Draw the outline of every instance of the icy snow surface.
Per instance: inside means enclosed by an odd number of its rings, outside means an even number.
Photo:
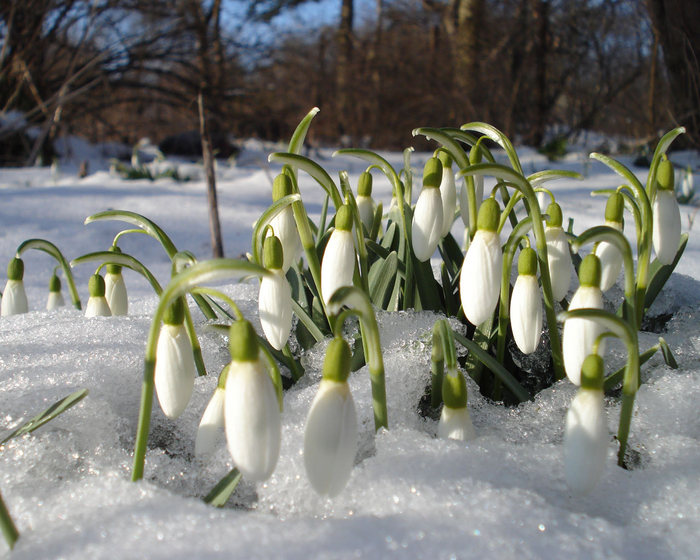
[[[467,444],[435,439],[436,421],[422,418],[416,409],[429,381],[429,333],[437,316],[426,313],[378,314],[386,368],[390,429],[374,436],[367,368],[352,374],[350,383],[359,414],[360,438],[356,465],[346,489],[333,501],[316,497],[304,475],[302,449],[304,420],[318,383],[325,345],[321,342],[303,357],[308,375],[285,395],[281,459],[273,477],[263,484],[242,483],[223,510],[207,506],[200,500],[232,466],[223,441],[208,461],[195,460],[193,449],[197,423],[216,385],[216,376],[229,358],[224,338],[194,314],[209,375],[197,379],[193,399],[181,419],[170,421],[154,406],[144,482],[129,482],[140,395],[145,341],[157,300],[142,277],[124,270],[130,298],[129,317],[87,319],[71,306],[55,312],[43,311],[53,262],[46,254],[31,250],[24,255],[30,314],[0,319],[0,434],[9,431],[63,396],[83,387],[91,392],[79,405],[30,435],[12,440],[0,449],[0,490],[22,536],[11,554],[0,539],[0,554],[15,559],[60,558],[82,559],[297,558],[631,558],[696,558],[700,523],[700,387],[700,258],[700,236],[696,225],[682,261],[654,308],[655,314],[674,313],[664,334],[681,367],[674,372],[657,356],[643,367],[645,382],[638,394],[629,445],[638,456],[638,468],[629,472],[616,467],[614,441],[620,405],[613,399],[606,400],[611,437],[607,468],[601,483],[585,498],[570,496],[563,478],[562,430],[566,410],[576,391],[566,380],[539,394],[536,400],[511,409],[489,403],[471,384],[469,405],[478,438]],[[150,217],[170,234],[176,245],[206,259],[210,252],[205,188],[202,182],[123,181],[110,175],[98,152],[89,152],[91,175],[79,181],[74,174],[84,146],[77,146],[62,163],[60,176],[47,169],[0,169],[0,268],[23,240],[36,237],[53,241],[69,259],[91,251],[106,249],[125,224],[104,222],[82,225],[86,215],[108,209],[127,209]],[[265,164],[269,146],[249,142],[235,167],[219,161],[218,183],[221,220],[227,256],[238,257],[250,249],[251,225],[271,199],[271,179],[278,170]],[[621,180],[594,161],[584,182],[564,180],[552,184],[567,219],[574,216],[576,233],[602,222],[604,199],[589,196],[591,189],[616,187]],[[170,270],[166,255],[151,238],[131,234],[121,238],[121,249],[149,265],[164,285]],[[549,166],[583,170],[583,155],[575,154],[553,166],[532,150],[521,151],[526,174]],[[256,282],[225,287],[257,326]],[[332,158],[322,149],[319,161],[334,175],[346,168],[354,185],[365,164],[356,159]],[[302,195],[312,217],[321,213],[322,189],[302,172]],[[75,269],[83,304],[87,299],[87,280],[96,265],[84,263]],[[390,197],[389,183],[376,176],[374,194],[387,207]],[[681,216],[686,232],[696,208],[684,205]],[[640,333],[641,349],[654,345],[659,335]],[[619,364],[624,352],[612,344],[609,361]],[[414,166],[420,167],[428,154],[413,154]],[[384,154],[399,168],[402,154]],[[452,232],[461,239],[461,225],[456,223]]]

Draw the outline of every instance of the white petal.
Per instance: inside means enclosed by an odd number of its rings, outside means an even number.
[[[191,342],[183,325],[172,325],[164,324],[160,332],[157,345],[155,371],[155,388],[159,403],[164,414],[168,417],[173,419],[179,417],[186,407],[193,393],[195,374],[195,367]]]
[[[110,316],[112,315],[109,306],[105,297],[89,297],[86,307],[85,316],[87,317]]]
[[[217,387],[204,412],[200,421],[195,441],[195,456],[199,457],[211,454],[215,448],[221,431],[224,426],[224,409],[225,393],[224,389]]]
[[[291,207],[286,207],[270,221],[275,236],[279,238],[283,248],[283,265],[282,269],[286,272],[289,268],[299,257],[302,247],[298,231]]]
[[[580,385],[581,367],[585,358],[592,352],[593,345],[596,339],[606,329],[597,322],[589,319],[567,319],[564,324],[562,335],[562,346],[565,370],[568,377],[574,385]],[[569,310],[588,308],[603,309],[602,291],[596,287],[586,286],[580,286],[573,297],[569,306]],[[603,354],[605,345],[604,341],[599,344],[599,354]]]
[[[445,237],[450,232],[453,222],[456,206],[456,191],[454,175],[450,168],[444,168],[442,176],[441,183],[439,188],[442,202],[443,223],[441,233],[441,237]]]
[[[611,243],[603,241],[596,247],[595,254],[600,258],[601,270],[601,290],[606,291],[614,285],[622,269],[622,255],[617,247]]]
[[[22,280],[12,280],[8,279],[2,296],[2,300],[0,306],[0,315],[5,316],[28,313],[28,303],[24,285]]]
[[[556,301],[560,301],[567,295],[571,282],[572,268],[572,264],[568,241],[563,228],[559,227],[546,227],[545,234],[547,248],[548,260],[553,296]]]
[[[350,477],[356,453],[358,432],[356,412],[353,399],[347,384],[326,380],[322,380],[307,417],[304,436],[304,462],[307,475],[312,486],[317,493],[333,497],[342,491]]]
[[[372,198],[368,196],[358,196],[356,199],[357,206],[361,221],[368,233],[370,233],[373,225],[375,209],[375,206]]]
[[[125,316],[128,312],[128,301],[126,287],[122,274],[108,273],[105,276],[105,295],[111,311],[114,316]]]
[[[573,492],[580,494],[588,493],[596,484],[604,471],[608,450],[609,439],[607,425],[603,403],[603,392],[592,390],[579,390],[567,414],[564,437],[565,473],[567,483]]]
[[[263,481],[270,477],[276,466],[279,456],[281,437],[281,419],[277,397],[273,384],[260,360],[255,362],[232,362],[226,383],[224,411],[226,436],[229,451],[236,466],[246,479],[253,482]]]
[[[427,260],[432,256],[436,249],[441,237],[443,222],[443,205],[439,189],[423,187],[416,203],[412,224],[412,240],[414,253],[417,259],[422,262]]]
[[[353,238],[350,231],[335,229],[331,235],[325,249],[321,267],[321,292],[326,304],[337,289],[344,286],[353,286],[352,282],[356,258]]]
[[[61,291],[56,292],[49,292],[46,309],[50,311],[56,309],[65,305],[65,301]]]
[[[261,278],[259,294],[259,315],[263,331],[269,343],[277,350],[281,350],[287,342],[292,326],[292,315],[291,290],[288,282],[282,270],[273,270],[273,275]]]
[[[681,225],[680,210],[673,191],[662,190],[658,190],[653,206],[653,228],[652,237],[654,249],[658,259],[661,264],[671,264],[674,259],[680,243],[681,229]]]
[[[499,237],[496,233],[478,229],[466,253],[461,271],[460,284],[460,296],[465,315],[472,324],[479,325],[489,318],[494,311],[499,298],[502,266],[502,255]]]
[[[443,405],[443,407],[438,425],[438,437],[445,439],[453,439],[461,441],[468,441],[474,439],[476,436],[467,407],[454,409]]]
[[[459,198],[460,212],[465,228],[469,228],[469,205],[468,201],[466,181],[464,181],[459,191]],[[477,214],[483,199],[483,176],[474,177],[475,187],[476,212]]]
[[[541,336],[543,320],[542,302],[537,278],[533,275],[519,275],[515,283],[511,297],[510,320],[513,337],[520,351],[527,355],[534,352],[538,345]]]

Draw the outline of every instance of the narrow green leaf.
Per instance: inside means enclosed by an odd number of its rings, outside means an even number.
[[[204,502],[215,507],[223,507],[237,487],[242,477],[237,468],[233,468],[227,475],[223,477],[203,499]]]
[[[302,169],[315,179],[331,198],[336,209],[342,205],[343,201],[339,191],[335,183],[324,169],[318,164],[307,157],[292,153],[287,153],[277,152],[269,155],[267,159],[271,162],[277,162],[288,165],[293,168]]]
[[[292,300],[292,309],[299,319],[299,320],[304,326],[314,339],[317,342],[322,341],[325,337],[319,328],[305,310],[294,300]]]
[[[104,264],[113,264],[122,266],[141,274],[150,283],[156,294],[162,293],[162,287],[153,274],[148,270],[146,266],[129,254],[109,251],[100,251],[89,253],[73,259],[70,263],[71,268],[76,266],[76,265],[91,261],[100,261]]]
[[[688,233],[683,233],[681,239],[678,250],[672,263],[668,265],[661,265],[656,258],[649,267],[649,281],[644,300],[644,306],[645,312],[649,309],[676,267],[686,247],[688,240]]]
[[[537,172],[530,175],[527,178],[533,188],[535,188],[549,181],[566,178],[571,179],[577,179],[582,180],[583,176],[578,172],[563,170],[542,170],[544,171]]]
[[[263,236],[267,227],[276,216],[293,203],[301,200],[300,194],[296,193],[285,196],[275,202],[263,212],[254,225],[251,245],[252,249],[253,262],[262,265],[262,258],[261,253],[264,240]]]
[[[171,240],[159,226],[149,219],[139,214],[130,211],[120,210],[110,210],[97,213],[87,217],[84,222],[85,225],[96,221],[113,220],[127,222],[140,228],[160,243],[166,251],[169,257],[172,258],[174,254],[178,252],[174,244]]]
[[[489,124],[481,122],[471,122],[465,124],[460,127],[461,129],[480,133],[484,135],[501,146],[505,150],[513,169],[523,175],[522,167],[516,152],[512,144],[505,134],[496,128]]]
[[[31,432],[39,428],[76,404],[88,394],[88,389],[82,389],[67,396],[53,404],[48,408],[25,423],[7,435],[0,441],[0,446],[11,439]]]
[[[672,352],[666,341],[661,336],[659,339],[659,345],[662,352],[663,357],[666,364],[673,369],[678,369],[678,364],[674,357]]]
[[[318,107],[314,107],[301,121],[297,126],[290,140],[288,151],[291,153],[297,154],[301,151],[307,133],[313,119],[320,109]]]
[[[383,310],[386,303],[389,299],[398,267],[398,258],[396,252],[392,251],[384,261],[376,261],[370,270],[369,275],[369,285],[371,300],[373,304]]]

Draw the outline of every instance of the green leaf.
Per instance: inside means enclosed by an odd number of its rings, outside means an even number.
[[[74,267],[79,264],[90,261],[100,261],[104,264],[113,264],[122,266],[130,269],[144,276],[158,295],[162,292],[162,287],[150,271],[139,261],[129,254],[123,253],[118,253],[110,251],[99,251],[97,252],[89,253],[76,258],[70,262],[70,266]]]
[[[505,150],[513,169],[523,175],[522,167],[516,152],[512,144],[505,134],[496,128],[489,124],[481,122],[472,122],[464,124],[460,127],[461,129],[480,133],[486,136],[491,140],[497,143]]]
[[[331,198],[336,209],[344,203],[335,183],[324,169],[318,164],[309,158],[293,153],[285,153],[277,152],[269,155],[267,159],[271,162],[278,162],[294,168],[302,169],[315,179]]]
[[[444,311],[444,306],[440,296],[440,288],[435,278],[430,260],[421,262],[413,255],[414,275],[417,291],[420,297],[421,309],[433,311]]]
[[[656,258],[651,264],[649,270],[649,281],[644,300],[644,307],[645,311],[649,309],[676,267],[686,247],[688,240],[688,233],[683,233],[681,239],[678,250],[672,263],[667,265],[661,265]]]
[[[460,302],[453,288],[445,263],[441,264],[441,276],[443,292],[443,296],[445,301],[445,308],[448,316],[456,316],[459,311]]]
[[[678,365],[672,352],[666,341],[661,336],[659,339],[659,345],[662,352],[663,357],[666,364],[673,369],[678,369]]]
[[[385,260],[379,260],[374,263],[369,272],[369,285],[371,300],[373,304],[382,309],[389,300],[389,299],[398,268],[398,258],[396,252],[392,251]]]
[[[318,107],[314,107],[301,121],[295,130],[290,141],[288,149],[290,153],[298,154],[301,150],[307,133],[313,119],[320,109]]]
[[[535,188],[549,181],[566,178],[571,179],[577,179],[582,180],[583,176],[578,172],[563,170],[545,170],[534,173],[527,177],[528,180],[534,189]]]
[[[242,477],[237,468],[233,468],[227,475],[222,478],[208,494],[204,497],[203,501],[208,504],[217,507],[223,507],[237,487]]]
[[[325,337],[320,329],[304,309],[294,300],[292,300],[292,309],[299,319],[300,323],[305,327],[310,335],[314,338],[315,342],[321,342]]]
[[[98,221],[111,220],[122,221],[137,226],[160,243],[166,251],[169,257],[172,258],[174,254],[178,252],[174,244],[171,240],[160,227],[149,219],[139,214],[130,211],[118,210],[111,210],[100,212],[87,217],[84,222],[85,225]]]
[[[285,196],[274,203],[263,212],[254,225],[252,239],[252,254],[254,263],[262,265],[262,258],[261,254],[262,250],[264,232],[273,219],[286,208],[295,202],[301,201],[300,195],[296,193]]]
[[[451,279],[454,279],[459,273],[463,264],[464,256],[461,249],[450,232],[449,234],[440,241],[438,248]]]
[[[39,428],[76,404],[88,394],[88,389],[81,389],[56,402],[48,408],[19,427],[6,436],[0,441],[0,446],[11,439],[31,432]]]

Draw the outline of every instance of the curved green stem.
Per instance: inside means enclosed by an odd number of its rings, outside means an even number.
[[[112,245],[117,247],[118,242],[122,236],[133,233],[140,234],[149,235],[146,231],[140,228],[130,229],[123,230],[117,233],[113,239]]]
[[[154,378],[157,343],[164,315],[166,311],[176,298],[182,296],[198,284],[248,275],[268,276],[269,272],[263,268],[250,262],[228,259],[215,259],[194,264],[173,277],[162,293],[160,300],[153,317],[147,340],[144,362],[144,371],[138,425],[136,437],[132,475],[132,481],[140,480],[143,476],[154,390]]]
[[[328,305],[329,310],[335,314],[340,313],[343,306],[347,306],[350,311],[359,317],[361,333],[366,351],[366,360],[370,374],[372,390],[375,427],[375,431],[383,427],[388,429],[388,420],[384,368],[379,331],[374,312],[368,296],[361,289],[354,287],[341,287],[333,294]]]
[[[65,277],[68,284],[69,290],[73,304],[76,309],[82,309],[79,296],[72,273],[70,265],[56,245],[44,239],[30,239],[21,243],[16,250],[17,257],[20,257],[23,252],[31,248],[42,251],[52,256],[58,262],[62,269]]]
[[[320,110],[318,107],[313,107],[297,126],[290,140],[288,148],[288,152],[297,154],[301,151],[307,133],[313,119]]]
[[[648,196],[650,200],[654,200],[656,189],[656,174],[659,163],[662,157],[666,152],[671,143],[674,141],[677,136],[686,132],[685,127],[678,127],[665,134],[658,142],[653,155],[647,179],[646,190]]]
[[[254,263],[262,265],[262,259],[261,255],[264,239],[266,235],[266,231],[273,219],[286,208],[296,202],[301,202],[300,194],[294,193],[283,197],[272,204],[258,219],[254,224],[252,238],[252,255]]]
[[[110,251],[99,251],[97,252],[89,253],[76,258],[70,262],[70,266],[74,267],[85,262],[94,261],[102,261],[102,266],[110,264],[118,265],[134,271],[142,275],[150,284],[158,296],[162,293],[162,288],[155,276],[148,270],[146,266],[129,254],[123,253],[117,253]]]
[[[227,303],[233,312],[236,320],[240,320],[244,319],[244,316],[233,299],[221,291],[213,288],[203,287],[196,287],[190,290],[190,293],[206,295],[218,298]]]
[[[368,258],[367,249],[363,232],[363,227],[359,213],[355,197],[350,186],[348,175],[346,171],[340,171],[340,179],[345,195],[346,200],[352,211],[354,226],[355,238],[359,260],[360,279],[362,288],[369,296],[370,292],[368,278],[369,274]]]
[[[279,162],[294,169],[302,169],[318,182],[324,190],[328,193],[337,209],[343,204],[342,198],[339,191],[333,180],[323,168],[311,159],[297,154],[277,152],[268,155],[268,161],[273,162]]]

